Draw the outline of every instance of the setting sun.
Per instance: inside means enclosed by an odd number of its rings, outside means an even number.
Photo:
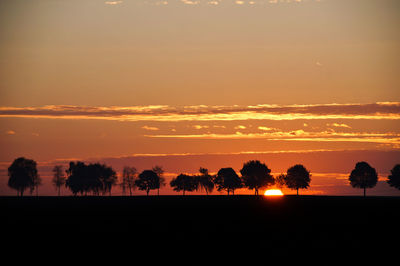
[[[284,195],[280,189],[268,189],[270,190],[266,190],[264,194],[264,196],[282,196]]]

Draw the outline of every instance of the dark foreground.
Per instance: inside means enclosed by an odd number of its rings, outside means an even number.
[[[167,250],[167,253],[182,256],[195,250],[197,255],[211,251],[216,252],[223,249],[230,250],[229,256],[239,256],[248,253],[271,257],[272,256],[284,257],[295,253],[304,255],[319,254],[339,255],[344,254],[358,256],[369,253],[390,255],[389,251],[395,244],[398,251],[400,243],[400,197],[354,197],[286,196],[279,198],[270,198],[250,196],[152,196],[150,197],[55,197],[0,197],[2,240],[11,243],[21,245],[29,243],[28,247],[35,247],[35,241],[45,241],[52,246],[63,244],[65,249],[72,248],[70,242],[83,248],[92,248],[105,253],[112,247],[116,249],[141,250],[152,253],[148,250]]]

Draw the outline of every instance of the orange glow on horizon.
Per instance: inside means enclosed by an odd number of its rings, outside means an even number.
[[[279,189],[269,189],[265,191],[264,196],[282,196],[284,195],[282,191]]]

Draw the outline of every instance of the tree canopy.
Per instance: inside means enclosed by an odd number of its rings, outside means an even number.
[[[302,165],[300,163],[289,168],[285,177],[285,183],[288,188],[296,190],[298,196],[299,189],[306,189],[308,188],[311,181],[310,174],[310,172]]]
[[[353,169],[349,177],[349,179],[350,183],[353,188],[362,188],[364,191],[364,197],[366,194],[366,189],[368,188],[372,188],[376,186],[378,179],[377,171],[366,162],[358,162],[356,165],[354,171]]]
[[[242,187],[242,181],[240,178],[232,168],[221,168],[218,172],[214,180],[214,182],[216,186],[218,191],[226,190],[228,195],[229,195],[231,191],[234,195],[234,190]]]
[[[117,179],[115,171],[110,167],[103,164],[98,163],[90,164],[86,165],[85,163],[79,161],[77,162],[70,162],[69,167],[66,171],[68,175],[66,182],[66,186],[71,190],[74,195],[78,193],[85,194],[85,195],[89,192],[98,195],[101,191],[104,195],[107,192],[111,194],[111,190]]]
[[[396,164],[391,171],[391,175],[388,176],[388,178],[387,182],[389,185],[398,189],[400,189],[400,164]]]
[[[256,195],[258,195],[258,189],[274,184],[274,177],[270,174],[271,170],[263,163],[257,160],[252,160],[244,163],[243,167],[240,171],[245,188],[246,187],[249,189],[254,189]]]
[[[196,179],[192,176],[184,174],[180,174],[175,178],[171,180],[170,185],[173,189],[173,190],[178,192],[182,191],[183,193],[184,196],[185,194],[185,192],[188,191],[190,192],[195,190],[198,188],[198,184]]]
[[[160,185],[159,177],[155,171],[151,170],[144,170],[143,172],[139,174],[138,178],[135,180],[135,184],[138,189],[146,191],[146,195],[149,195],[150,190],[158,189]]]
[[[16,190],[19,195],[23,196],[24,191],[29,187],[32,191],[40,182],[39,177],[37,169],[37,164],[34,160],[23,158],[25,157],[20,157],[15,159],[8,169],[8,177],[9,175],[8,186],[11,188]]]
[[[200,189],[204,189],[207,195],[213,191],[214,187],[213,177],[209,174],[208,169],[200,167],[199,170],[200,174],[201,175],[197,176],[197,182]]]

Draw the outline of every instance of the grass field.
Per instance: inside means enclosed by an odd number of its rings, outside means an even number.
[[[195,246],[215,249],[221,246],[240,247],[279,256],[296,252],[310,251],[315,252],[387,252],[389,246],[400,241],[400,197],[342,197],[320,196],[288,196],[273,198],[250,196],[173,196],[89,197],[0,197],[2,215],[1,222],[8,239],[18,241],[42,239],[55,243],[59,241],[68,242],[88,241],[96,245],[100,243],[121,243],[131,241],[145,245],[154,245],[168,249],[177,245],[184,249]]]

